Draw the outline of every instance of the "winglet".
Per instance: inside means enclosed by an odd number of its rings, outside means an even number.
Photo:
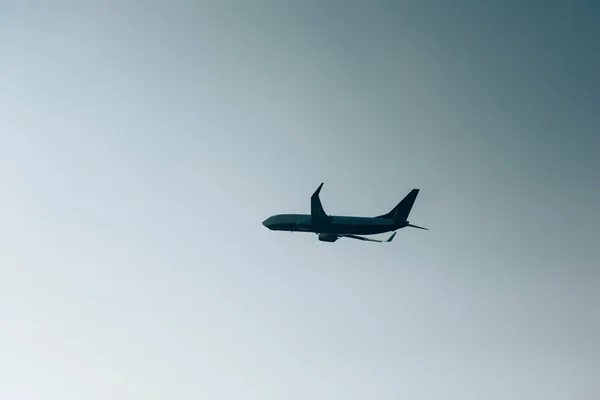
[[[395,232],[385,241],[387,242],[391,242],[394,238],[397,232]]]
[[[319,196],[319,194],[323,186],[322,182],[311,197],[311,217],[313,225],[321,225],[327,222],[328,218],[324,210],[321,202]]]
[[[313,194],[312,197],[314,197],[318,196],[323,186],[324,182],[323,183],[322,182]]]

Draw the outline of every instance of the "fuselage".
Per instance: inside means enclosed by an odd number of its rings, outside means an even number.
[[[356,217],[348,216],[333,216],[329,217],[327,222],[320,222],[314,225],[311,215],[303,214],[279,214],[270,217],[263,221],[263,225],[269,229],[276,231],[305,232],[340,234],[350,234],[365,235],[376,234],[394,231],[407,225],[409,222],[395,223],[392,219],[382,218]]]

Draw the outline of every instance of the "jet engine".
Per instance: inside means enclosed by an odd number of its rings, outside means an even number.
[[[334,242],[338,240],[338,236],[333,234],[320,233],[318,236],[318,240],[320,241],[329,242]]]

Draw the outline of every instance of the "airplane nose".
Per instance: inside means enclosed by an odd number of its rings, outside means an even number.
[[[262,225],[271,230],[272,230],[272,223],[271,218],[266,218],[262,223]]]

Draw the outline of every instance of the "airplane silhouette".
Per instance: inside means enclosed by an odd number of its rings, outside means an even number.
[[[407,219],[420,189],[414,189],[388,213],[374,217],[359,217],[327,215],[324,210],[319,195],[324,183],[321,183],[311,197],[311,214],[280,214],[272,216],[263,221],[263,225],[272,231],[309,232],[318,234],[318,240],[325,242],[334,242],[341,238],[350,238],[365,241],[380,242],[391,242],[396,234],[396,230],[406,227],[410,227],[427,230],[427,228],[411,224]],[[377,240],[357,235],[370,235],[388,232],[395,232],[386,240]]]

